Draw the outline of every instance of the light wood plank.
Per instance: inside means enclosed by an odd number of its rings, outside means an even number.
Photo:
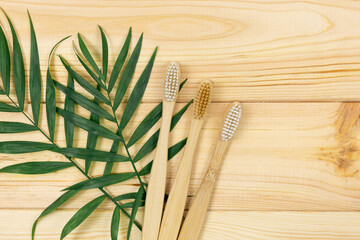
[[[292,239],[303,240],[307,239],[322,240],[355,240],[360,239],[360,212],[262,212],[240,211],[210,211],[199,240],[283,240]],[[29,239],[31,227],[32,223],[41,212],[37,210],[0,210],[0,240],[22,240]],[[110,239],[109,234],[110,222],[112,211],[108,210],[97,210],[81,225],[71,234],[66,238],[70,240],[83,239],[93,240],[104,239]],[[75,210],[58,210],[40,221],[37,230],[36,239],[57,240],[63,226],[70,217],[74,214]],[[119,239],[125,239],[128,221],[121,215]],[[136,240],[141,239],[139,231],[133,228],[133,235],[132,240]]]
[[[258,210],[359,210],[360,202],[359,167],[359,133],[357,122],[360,112],[360,103],[244,103],[243,114],[238,131],[231,143],[225,157],[221,172],[216,185],[210,209],[217,210],[227,209]],[[8,174],[0,174],[0,208],[44,208],[60,194],[58,191],[76,182],[85,179],[74,169],[67,169],[58,173],[39,176],[27,176]],[[189,194],[194,195],[206,170],[216,140],[226,104],[211,104],[208,117],[201,135],[192,173]],[[0,167],[32,160],[62,160],[62,157],[49,152],[17,155],[1,155]],[[189,128],[191,108],[171,135],[172,144],[186,136]],[[169,163],[168,181],[168,190],[172,182],[182,153]],[[117,185],[110,190],[115,194],[134,188],[133,184],[137,184],[137,179],[126,182],[127,186]],[[154,105],[146,104],[140,108],[134,120],[135,126]],[[1,136],[1,140],[18,139],[33,140],[36,135],[30,133],[22,135],[9,135]],[[115,172],[131,171],[130,164],[123,163],[115,167]],[[92,176],[98,176],[102,173],[103,164],[96,164]],[[84,145],[86,135],[82,130],[77,136],[77,141]],[[137,164],[139,169],[153,158],[153,154]],[[98,147],[102,149],[110,149],[110,142],[104,141]],[[139,149],[145,139],[131,148],[133,153]],[[25,194],[28,198],[26,203],[15,199]],[[79,204],[83,204],[88,199],[84,195]],[[61,143],[65,137],[59,135],[58,139]],[[129,127],[126,136],[134,129]],[[5,117],[0,114],[0,121]],[[105,205],[106,209],[112,205]],[[93,196],[94,192],[88,195]]]
[[[214,101],[221,102],[236,100],[249,101],[323,101],[358,100],[360,87],[359,75],[360,47],[358,24],[360,17],[359,5],[357,1],[325,1],[312,0],[304,2],[295,2],[284,0],[269,3],[265,1],[155,1],[126,1],[106,2],[99,0],[90,2],[83,0],[58,2],[51,0],[37,2],[4,0],[1,5],[10,15],[16,26],[24,49],[26,62],[29,60],[29,29],[26,8],[31,12],[37,33],[43,76],[45,76],[48,54],[52,46],[63,37],[72,34],[75,41],[77,31],[82,33],[99,61],[101,57],[100,38],[96,24],[102,25],[109,37],[110,53],[110,63],[114,62],[129,27],[132,26],[134,31],[134,45],[141,32],[145,33],[143,48],[136,77],[138,77],[155,46],[160,48],[145,101],[150,102],[158,101],[161,97],[161,84],[167,63],[174,60],[181,62],[184,77],[188,77],[192,81],[178,100],[183,102],[190,98],[200,79],[209,78],[215,82]],[[61,45],[58,52],[64,55],[79,70],[79,64],[72,53],[72,41],[69,40]],[[66,74],[59,61],[55,60],[55,78],[62,82],[66,82]],[[9,34],[9,29],[2,16],[1,21]]]

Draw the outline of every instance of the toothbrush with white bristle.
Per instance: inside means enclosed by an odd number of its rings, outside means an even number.
[[[172,116],[173,111],[178,91],[179,85],[180,68],[178,63],[172,62],[169,66],[167,72],[164,85],[164,91],[163,104],[162,119],[158,142],[155,156],[146,193],[145,212],[142,234],[142,240],[157,240],[162,214],[164,201],[166,180],[168,153],[168,142]]]
[[[230,108],[226,116],[216,147],[206,174],[197,193],[191,206],[187,214],[179,235],[178,240],[197,240],[200,234],[202,226],[204,221],[211,197],[212,192],[217,176],[219,172],[223,157],[229,143],[235,132],[241,117],[241,107],[239,103],[235,102]]]

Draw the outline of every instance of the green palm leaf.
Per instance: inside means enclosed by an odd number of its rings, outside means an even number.
[[[77,103],[81,106],[93,113],[110,121],[115,122],[115,121],[114,117],[96,103],[92,101],[80,94],[70,88],[68,88],[60,83],[55,81],[54,82],[55,86],[67,96]]]
[[[110,101],[98,90],[93,86],[86,80],[73,70],[68,63],[64,58],[60,56],[60,58],[64,66],[71,76],[87,91],[99,100],[103,102],[108,105],[110,105]]]
[[[87,47],[80,34],[79,32],[78,35],[78,41],[80,48],[81,51],[84,56],[90,65],[95,71],[98,75],[98,76],[102,76],[101,72],[96,63]]]
[[[86,148],[89,149],[95,149],[97,144],[98,136],[89,132],[88,131],[87,140]],[[93,123],[99,124],[100,120],[98,115],[92,112],[89,120],[95,122]],[[85,173],[88,173],[91,165],[91,159],[85,159]],[[99,105],[99,102],[95,97],[93,101],[95,103],[93,104]],[[98,83],[97,89],[100,90],[100,86]]]
[[[104,89],[106,89],[105,85],[104,84],[101,80],[89,67],[76,52],[77,51],[74,51],[76,56],[77,56],[78,59],[81,64],[92,78]]]
[[[12,122],[0,121],[0,133],[18,133],[34,131],[38,130],[38,128],[36,126],[18,122]]]
[[[1,169],[0,168],[0,172],[8,173],[27,174],[32,174],[30,175],[37,174],[44,174],[53,172],[67,168],[74,166],[71,162],[55,162],[51,161],[53,162],[29,162],[23,163],[7,166]]]
[[[29,11],[28,14],[30,25],[31,40],[30,61],[30,67],[29,84],[31,104],[32,108],[33,118],[35,125],[38,125],[39,115],[40,110],[41,92],[41,81],[40,70],[39,55],[37,41],[32,21]]]
[[[118,183],[123,182],[132,178],[137,175],[133,172],[126,172],[124,173],[120,173],[103,176],[90,179],[80,182],[65,189],[66,190],[80,190],[96,188],[103,187],[111,185]]]
[[[71,36],[67,36],[54,45],[49,55],[46,82],[46,112],[48,127],[50,137],[51,141],[54,141],[55,126],[56,112],[56,97],[55,88],[53,82],[53,81],[50,70],[50,63],[52,55],[58,45],[62,42],[70,37]]]
[[[21,110],[23,110],[24,106],[25,94],[25,74],[23,57],[22,52],[18,38],[14,27],[10,19],[3,9],[4,13],[7,19],[11,29],[13,41],[13,76],[18,103]]]
[[[136,84],[131,94],[124,110],[123,115],[121,119],[120,126],[119,125],[120,130],[124,129],[132,117],[136,110],[143,96],[149,80],[155,59],[156,54],[158,48],[156,48],[151,57],[148,63]]]
[[[102,29],[101,26],[98,26],[101,34],[102,46],[102,64],[103,62],[102,68],[103,74],[102,72],[103,80],[105,83],[106,81],[108,69],[108,45],[107,40],[105,34]]]
[[[124,96],[129,85],[134,74],[140,53],[142,44],[143,34],[140,37],[136,46],[130,57],[128,62],[125,67],[120,79],[118,87],[116,92],[113,107],[114,105],[114,109],[117,109],[121,102]]]
[[[65,135],[67,147],[71,147],[73,146],[74,128],[74,123],[71,121],[65,118],[64,119]],[[66,111],[74,113],[75,111],[75,104],[73,100],[70,97],[66,96],[65,99],[64,108]],[[67,87],[71,89],[74,89],[74,81],[70,74],[68,74],[67,83]]]
[[[32,228],[32,240],[34,240],[36,228],[39,220],[43,217],[53,212],[54,211],[66,202],[71,198],[76,195],[79,191],[67,191],[46,208],[35,221]]]
[[[67,223],[64,227],[61,234],[61,240],[63,239],[77,227],[89,216],[90,216],[93,211],[105,200],[106,196],[102,196],[98,197],[91,201],[85,205],[73,215],[73,216]]]
[[[14,106],[9,105],[5,103],[1,103],[0,101],[0,112],[21,112],[21,109]]]
[[[62,148],[58,149],[53,150],[67,156],[71,157],[89,160],[93,161],[108,162],[121,162],[130,161],[127,157],[117,154],[109,152],[99,150],[82,148]]]
[[[115,201],[118,201],[131,199],[135,199],[138,193],[136,192],[131,192],[133,193],[128,193],[120,195],[114,198]]]
[[[169,160],[174,157],[177,153],[181,151],[185,145],[187,140],[187,138],[186,138],[181,141],[175,144],[168,149],[168,160]],[[153,162],[153,160],[147,164],[139,173],[141,176],[149,174],[151,171],[152,166]]]
[[[102,126],[101,125],[87,119],[76,114],[59,108],[57,108],[57,113],[63,117],[65,119],[69,121],[75,125],[87,131],[102,137],[114,140],[120,140],[120,137],[112,132],[112,131]]]
[[[117,206],[116,206],[113,213],[112,217],[111,226],[111,240],[116,240],[118,239],[118,235],[120,219],[120,208]]]
[[[104,170],[104,174],[102,175],[107,175],[111,174],[112,168],[114,164],[114,162],[107,162],[105,167]],[[118,151],[119,146],[120,142],[115,140],[112,145],[110,152],[115,153],[119,152]]]
[[[127,36],[123,46],[117,58],[110,76],[108,87],[108,92],[110,93],[112,90],[118,78],[122,68],[125,62],[129,49],[131,38],[132,32],[132,28],[130,28]]]
[[[142,202],[141,199],[142,201],[145,192],[145,188],[144,190],[143,186],[140,186],[138,193],[133,204],[131,215],[129,222],[129,224],[127,234],[127,240],[131,239],[130,238],[131,230],[132,230],[132,226],[134,223],[136,214],[137,214],[138,209],[140,206]]]
[[[53,144],[43,143],[39,142],[23,141],[6,141],[4,142],[0,142],[0,153],[17,154],[26,153],[37,152],[47,150],[52,150],[56,148]]]
[[[132,161],[137,162],[140,160],[156,148],[160,130],[157,130],[146,142],[137,153]],[[172,119],[170,131],[172,131],[191,104],[192,102],[192,100],[187,104],[172,117]]]
[[[2,80],[4,89],[6,94],[10,94],[10,73],[11,69],[10,60],[10,55],[9,46],[4,32],[2,27],[0,25],[0,73]]]

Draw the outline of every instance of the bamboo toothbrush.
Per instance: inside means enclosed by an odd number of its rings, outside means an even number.
[[[230,108],[225,119],[222,130],[215,149],[209,166],[206,174],[197,193],[186,217],[183,225],[180,232],[178,240],[196,240],[198,239],[210,200],[215,181],[219,171],[225,151],[226,150],[230,140],[233,136],[237,127],[239,120],[241,116],[241,106],[236,101]]]
[[[209,79],[201,82],[196,96],[194,100],[194,107],[192,120],[185,151],[183,156],[173,185],[170,192],[166,205],[160,229],[160,232],[158,240],[176,240],[178,235],[183,216],[187,195],[193,159],[199,135],[204,122],[206,111],[210,102],[210,98],[212,85]]]
[[[162,214],[165,192],[166,177],[168,154],[168,141],[172,115],[179,86],[179,82],[180,68],[178,63],[172,62],[168,68],[165,80],[164,86],[163,109],[161,127],[157,147],[156,154],[153,163],[150,178],[147,189],[144,220],[142,232],[142,240],[157,240]]]

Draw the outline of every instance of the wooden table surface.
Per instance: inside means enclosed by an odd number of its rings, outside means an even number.
[[[360,148],[358,119],[360,115],[360,46],[360,2],[356,0],[322,0],[294,1],[288,0],[226,1],[109,1],[2,0],[0,6],[6,10],[15,24],[24,51],[26,64],[28,69],[30,37],[26,8],[30,11],[37,34],[44,87],[47,57],[52,46],[63,37],[72,34],[75,42],[77,31],[82,34],[99,61],[101,45],[97,25],[101,25],[108,36],[110,52],[110,64],[114,63],[129,27],[133,27],[133,46],[140,35],[144,31],[143,47],[135,78],[139,75],[155,47],[160,46],[149,85],[142,103],[133,121],[135,126],[161,98],[163,75],[169,61],[179,61],[182,68],[182,77],[190,79],[178,99],[177,110],[191,99],[201,79],[212,79],[214,83],[213,101],[202,133],[192,174],[189,195],[195,194],[206,169],[217,135],[224,109],[232,101],[242,101],[243,115],[239,129],[230,146],[216,185],[208,216],[200,240],[337,239],[360,239]],[[38,214],[61,194],[60,190],[85,178],[73,168],[51,174],[32,176],[0,174],[0,240],[17,240],[30,239],[31,226]],[[99,194],[98,189],[83,192],[55,213],[43,219],[38,226],[37,239],[51,240],[58,239],[63,226],[76,210]],[[108,240],[113,205],[106,200],[95,213],[66,239]],[[48,152],[0,156],[0,167],[27,161],[63,160],[62,156]],[[172,134],[172,142],[185,138],[190,127],[191,107]],[[56,51],[67,57],[77,70],[82,71],[72,52],[72,41],[68,40]],[[19,139],[27,140],[42,139],[38,133],[0,135],[0,140]],[[55,79],[66,83],[66,72],[57,58],[53,63]],[[169,165],[168,178],[168,190],[173,181],[182,151]],[[134,189],[135,180],[109,188],[113,194]],[[0,121],[23,120],[19,114],[0,114]],[[57,142],[64,145],[63,122],[58,120]],[[79,147],[86,144],[86,134],[80,130],[75,137]],[[98,176],[103,168],[103,164],[95,164],[90,175]],[[121,240],[126,236],[127,220],[121,220]],[[130,170],[128,165],[118,164],[115,170],[119,172]],[[104,140],[99,147],[106,150],[110,148],[110,142]],[[0,21],[10,36],[9,28],[2,15]],[[134,228],[133,240],[140,239],[140,233]],[[135,153],[141,145],[143,141],[131,148]],[[143,167],[153,155],[137,165]],[[41,125],[46,129],[45,114]],[[59,105],[63,102],[63,97],[58,96]],[[130,134],[134,129],[128,128],[125,134]]]

